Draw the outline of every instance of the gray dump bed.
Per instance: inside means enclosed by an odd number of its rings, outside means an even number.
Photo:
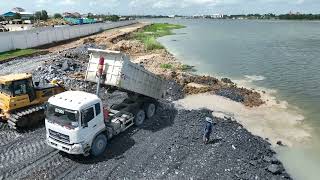
[[[106,74],[106,78],[103,84],[113,86],[129,91],[144,95],[156,99],[160,99],[164,97],[166,84],[165,80],[154,74],[148,71],[143,67],[139,65],[133,63],[129,60],[128,56],[120,52],[116,51],[103,50],[95,49],[89,49],[90,57],[86,73],[86,81],[97,82],[97,77],[96,77],[98,66],[99,60],[101,56],[105,58],[104,65],[104,71]]]

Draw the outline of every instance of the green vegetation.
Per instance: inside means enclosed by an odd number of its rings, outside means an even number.
[[[41,10],[43,11],[37,11],[35,14],[35,19],[40,20],[47,21],[48,17],[49,18],[48,14],[46,10]]]
[[[157,23],[147,26],[141,31],[134,33],[133,38],[139,40],[144,43],[145,47],[147,50],[162,49],[164,48],[156,39],[163,36],[175,34],[171,31],[174,29],[177,29],[184,28],[184,26],[180,25],[169,24],[165,23]]]
[[[172,65],[170,64],[161,64],[160,67],[164,69],[172,69]]]
[[[20,13],[16,13],[13,17],[13,19],[21,19],[21,14]]]
[[[56,19],[62,19],[63,17],[61,14],[57,13],[55,13],[53,17]]]
[[[182,71],[190,71],[195,72],[196,70],[195,71],[194,66],[189,65],[185,64],[182,65],[178,68]]]
[[[286,14],[282,15],[279,15],[279,19],[284,20],[320,20],[320,14]]]
[[[231,15],[227,15],[222,18],[227,19],[262,19],[285,20],[320,20],[320,14],[301,14],[297,12],[298,13],[282,14],[278,15],[270,13],[268,14],[249,14]]]
[[[16,50],[4,52],[0,53],[0,62],[4,60],[10,59],[12,58],[16,58],[22,56],[31,55],[37,52],[37,50],[33,49],[25,49],[21,50]]]
[[[114,22],[119,21],[120,17],[116,15],[109,15],[111,16],[107,16],[103,17],[104,21],[110,21]]]

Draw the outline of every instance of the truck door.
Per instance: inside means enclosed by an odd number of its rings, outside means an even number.
[[[98,102],[99,106],[98,108],[97,105],[92,106],[82,111],[81,116],[82,121],[82,125],[83,131],[82,129],[83,135],[83,139],[87,141],[89,140],[93,140],[93,139],[98,131],[99,132],[102,125],[104,125],[104,124],[100,122],[103,122],[103,116],[101,112],[100,103],[99,104]]]

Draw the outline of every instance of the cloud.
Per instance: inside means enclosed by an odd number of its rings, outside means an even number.
[[[53,2],[51,1],[53,0],[37,0],[36,2],[36,6],[39,7],[43,7]]]
[[[59,4],[64,5],[72,5],[76,3],[75,0],[63,0],[59,2]]]
[[[172,8],[174,7],[181,8],[193,6],[212,6],[217,4],[223,2],[222,0],[182,0],[178,1],[166,0],[143,0],[145,1],[137,0],[130,0],[129,5],[129,6],[136,7],[143,7],[160,8]]]
[[[100,6],[109,7],[107,6],[111,7],[114,7],[119,5],[121,3],[117,0],[94,0],[96,1],[91,1],[89,2],[89,6],[98,6],[102,7]]]
[[[266,13],[270,12],[277,13],[287,13],[289,10],[310,13],[319,13],[320,5],[319,0],[0,0],[1,12],[3,13],[8,11],[14,7],[22,7],[28,11],[36,11],[41,9],[45,9],[51,13],[67,11],[77,11],[83,13],[93,12],[94,13],[109,13],[107,12],[118,14],[175,14],[190,15],[200,13],[216,13],[218,12],[227,14],[246,13]]]
[[[129,6],[134,7],[149,7],[157,9],[174,8],[178,8],[193,7],[204,7],[220,5],[240,4],[246,3],[245,2],[245,0],[181,0],[177,1],[169,0],[143,0],[145,1],[137,0],[130,0],[129,2]]]

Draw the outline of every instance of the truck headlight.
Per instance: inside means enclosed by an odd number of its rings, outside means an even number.
[[[77,153],[81,153],[82,149],[82,145],[80,144],[76,144],[69,150],[72,152]]]

